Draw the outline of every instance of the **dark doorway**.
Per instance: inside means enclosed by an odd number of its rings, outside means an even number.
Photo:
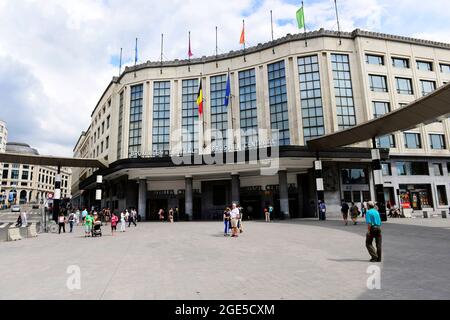
[[[246,196],[241,195],[241,205],[243,209],[243,215],[244,220],[253,220],[262,219],[263,216],[262,211],[261,201],[261,197],[258,193],[257,195],[244,195]]]

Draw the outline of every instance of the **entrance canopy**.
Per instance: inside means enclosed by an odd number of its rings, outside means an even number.
[[[380,117],[349,129],[326,135],[322,137],[308,141],[308,145],[310,149],[318,151],[345,146],[348,146],[358,142],[370,140],[375,137],[380,137],[398,131],[408,130],[416,127],[421,124],[429,124],[441,119],[447,118],[450,114],[450,84],[448,84],[422,98],[417,100],[410,104]]]
[[[42,166],[46,165],[50,166],[90,168],[105,168],[107,167],[101,160],[97,159],[74,158],[56,157],[52,156],[30,155],[24,154],[4,153],[0,153],[0,162],[7,163],[18,163],[32,165],[40,165]]]

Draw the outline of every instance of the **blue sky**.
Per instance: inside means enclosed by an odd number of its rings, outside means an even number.
[[[81,131],[89,126],[91,112],[111,78],[118,73],[118,58],[122,46],[124,65],[134,63],[134,38],[139,37],[139,62],[159,60],[161,32],[165,35],[164,60],[187,59],[188,30],[192,35],[192,49],[195,57],[214,54],[215,44],[215,25],[219,28],[219,53],[239,49],[239,39],[243,17],[246,21],[246,37],[248,46],[270,41],[270,11],[272,9],[275,23],[274,32],[276,38],[300,31],[296,28],[295,13],[302,1],[282,0],[172,0],[165,1],[147,0],[121,0],[0,0],[0,118],[8,122],[9,140],[29,143],[43,154],[63,155],[70,156]],[[357,28],[374,31],[422,38],[450,43],[448,0],[399,0],[395,1],[379,0],[338,0],[342,29],[347,32]],[[336,30],[334,0],[305,1],[305,17],[308,31],[323,28]]]

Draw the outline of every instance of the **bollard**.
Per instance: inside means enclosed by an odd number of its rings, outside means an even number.
[[[444,210],[441,211],[442,217],[444,219],[448,218],[447,217],[447,212]]]
[[[36,224],[32,223],[27,227],[28,235],[28,237],[37,237],[37,233]]]
[[[22,238],[20,234],[20,232],[19,228],[13,227],[8,229],[8,236],[7,241],[12,241],[21,240]]]
[[[428,218],[429,216],[428,217],[428,212],[427,211],[423,211],[423,218]]]

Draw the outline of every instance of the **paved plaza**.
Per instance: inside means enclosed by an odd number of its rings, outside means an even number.
[[[77,226],[75,234],[42,234],[36,239],[26,239],[15,242],[0,242],[0,299],[227,299],[231,300],[260,299],[450,299],[450,219],[429,219],[392,220],[384,226],[384,260],[381,264],[381,289],[368,290],[367,286],[369,258],[364,245],[366,227],[362,224],[345,226],[337,219],[323,222],[308,220],[277,221],[269,224],[262,222],[245,222],[245,232],[238,238],[225,238],[222,233],[222,222],[142,223],[122,234],[111,237],[109,226],[103,228],[103,238],[84,238],[82,228]],[[69,290],[66,284],[70,276],[67,272],[69,266],[78,266],[81,272],[81,290]]]

